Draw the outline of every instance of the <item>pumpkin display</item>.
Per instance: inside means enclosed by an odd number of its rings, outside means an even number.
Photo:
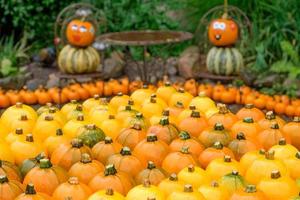
[[[161,181],[158,186],[160,190],[164,192],[165,196],[168,196],[175,191],[181,191],[183,186],[184,186],[184,182],[179,180],[178,179],[177,175],[174,173],[172,173],[169,177]]]
[[[191,106],[191,105],[196,107],[196,110],[202,112],[202,113],[206,113],[209,109],[212,109],[216,107],[214,101],[208,97],[206,95],[204,92],[200,92],[197,97],[195,97],[191,100],[189,105]]]
[[[142,164],[138,158],[136,156],[132,155],[130,148],[129,148],[125,146],[125,147],[122,148],[119,154],[116,154],[112,155],[108,158],[106,163],[109,164],[113,164],[118,172],[119,171],[126,173],[132,177],[134,177],[143,169]]]
[[[194,166],[195,165],[188,165],[190,166],[186,167],[179,172],[178,174],[178,178],[181,182],[182,181],[187,184],[191,184],[193,187],[194,188],[198,188],[202,185],[210,183],[210,178],[202,168]]]
[[[244,118],[244,119],[237,122],[233,125],[231,129],[232,131],[232,137],[235,138],[237,137],[237,134],[242,132],[246,138],[247,139],[252,139],[256,140],[258,135],[261,130],[260,125],[259,127],[258,123],[254,122],[253,118],[249,117]]]
[[[199,115],[201,114],[197,111],[192,111],[191,116],[183,120],[179,123],[179,129],[183,131],[187,131],[190,135],[194,137],[198,137],[203,130],[207,127],[207,120],[202,116]]]
[[[18,129],[22,129],[22,130],[24,134],[28,134],[31,133],[35,124],[35,120],[31,119],[28,118],[26,114],[22,114],[20,117],[15,120],[11,121],[13,122],[7,126],[9,132],[15,132],[17,128]]]
[[[179,88],[177,92],[172,94],[170,97],[168,104],[170,106],[174,106],[178,103],[176,102],[180,102],[185,106],[183,107],[187,108],[193,98],[193,97],[190,93],[186,92],[183,88]]]
[[[49,115],[46,115],[43,120],[39,120],[35,125],[32,133],[34,137],[41,141],[43,141],[50,136],[52,136],[56,135],[56,130],[62,128],[62,126],[59,122],[54,120],[53,116]],[[47,127],[47,129],[44,128]]]
[[[246,104],[245,106],[236,113],[236,116],[241,120],[247,117],[251,117],[255,122],[256,120],[256,122],[261,120],[264,119],[264,113],[260,110],[257,108],[255,108],[253,104]]]
[[[114,190],[110,188],[111,189],[102,190],[95,193],[88,198],[88,200],[97,200],[101,199],[106,200],[125,200],[125,197],[119,193],[114,191]]]
[[[194,191],[192,185],[188,184],[187,184],[185,185],[184,186],[184,190],[182,191],[176,191],[169,195],[170,196],[166,199],[169,200],[180,200],[184,199],[195,200],[205,200],[204,196],[199,192],[198,191]]]
[[[205,184],[199,187],[198,190],[205,198],[207,200],[227,200],[229,197],[229,193],[224,188],[219,186],[219,184],[215,181],[213,181],[209,184]]]
[[[197,111],[195,106],[193,105],[191,105],[187,108],[189,109],[186,109],[182,110],[178,116],[177,117],[177,124],[179,125],[180,122],[185,119],[191,116],[191,114],[193,111]],[[205,115],[202,113],[200,113],[201,116],[201,114]]]
[[[86,184],[88,184],[94,176],[95,176],[99,173],[104,171],[104,168],[103,164],[96,160],[92,160],[90,155],[85,153],[84,152],[81,156],[81,160],[73,165],[72,166],[69,170],[68,173],[71,177],[77,177],[80,182]]]
[[[5,141],[9,144],[11,144],[17,140],[23,140],[25,139],[25,135],[23,131],[24,130],[20,128],[16,128],[15,131],[14,131],[10,133],[5,137]]]
[[[247,185],[244,190],[235,191],[232,195],[229,200],[250,200],[248,199],[255,200],[266,200],[267,198],[263,192],[257,190],[255,185]]]
[[[51,162],[47,159],[41,159],[39,165],[30,170],[26,175],[24,179],[23,184],[27,185],[27,184],[31,183],[35,185],[35,189],[39,192],[41,192],[47,194],[51,196],[56,188],[59,184],[65,182],[68,178],[67,172],[62,168],[57,166],[52,166]],[[43,177],[43,179],[40,178]],[[48,181],[43,181],[46,180]]]
[[[238,171],[233,171],[230,173],[225,175],[219,180],[220,186],[225,188],[230,195],[231,195],[236,191],[243,189],[246,185],[244,178],[241,175],[240,176]]]
[[[139,112],[133,117],[128,118],[126,122],[124,123],[124,127],[128,127],[132,126],[137,123],[139,123],[143,129],[147,129],[150,125],[148,120],[144,117],[142,113]]]
[[[128,105],[126,105],[124,110],[119,110],[115,117],[115,118],[121,122],[124,127],[126,127],[128,124],[128,120],[132,118],[136,115],[137,111],[132,109],[132,107]]]
[[[278,144],[271,147],[270,150],[270,151],[274,151],[274,158],[276,159],[283,160],[294,157],[297,153],[298,152],[297,148],[291,145],[292,144],[287,144],[286,140],[284,138],[280,138]]]
[[[149,161],[146,169],[140,171],[135,177],[135,181],[137,184],[141,184],[145,181],[143,180],[149,180],[149,181],[152,185],[156,185],[157,186],[161,181],[167,177],[167,173],[161,168],[157,168],[154,163],[155,162]]]
[[[97,143],[92,149],[92,153],[93,157],[102,163],[106,163],[107,159],[112,155],[117,153],[120,152],[120,151],[122,147],[119,143],[115,142],[114,143],[111,137],[106,136],[104,140]]]
[[[240,162],[244,169],[248,169],[251,164],[252,166],[252,163],[256,160],[260,158],[264,158],[265,156],[265,150],[263,149],[259,149],[261,150],[252,151],[248,152],[241,157]]]
[[[79,139],[82,140],[83,144],[91,148],[100,141],[104,140],[105,136],[104,132],[99,128],[95,126],[97,125],[91,124],[89,124],[82,127],[81,127],[77,130],[77,134]]]
[[[126,197],[126,200],[147,200],[151,199],[160,200],[165,200],[165,196],[163,192],[156,186],[150,184],[150,181],[146,179],[147,180],[144,180],[143,184],[133,187],[128,193]]]
[[[19,182],[12,180],[13,181],[9,181],[6,175],[0,175],[0,199],[3,200],[13,200],[22,193],[23,193],[24,189],[22,184]]]
[[[173,86],[172,87],[170,82],[166,82],[164,85],[164,86],[158,88],[156,92],[157,96],[158,97],[165,101],[165,102],[169,102],[170,97],[175,93],[176,93],[176,89]]]
[[[70,45],[66,45],[59,53],[58,60],[58,64],[59,68],[62,72],[71,74],[90,73],[96,71],[97,68],[100,63],[100,57],[98,53],[93,47],[89,46],[85,48],[78,48]]]
[[[106,166],[103,174],[99,174],[94,177],[89,183],[89,187],[95,192],[101,190],[108,189],[110,188],[124,195],[134,186],[133,181],[131,177],[124,173],[116,170],[114,166],[110,164]]]
[[[69,120],[67,123],[65,123],[62,129],[65,134],[65,136],[71,139],[76,137],[78,136],[77,133],[79,128],[83,127],[83,126],[88,124],[87,120],[85,120],[85,118],[83,114],[79,114],[76,119]]]
[[[219,112],[213,115],[208,119],[208,123],[210,126],[214,126],[217,123],[221,123],[223,124],[225,129],[231,129],[231,128],[238,120],[238,118],[234,114],[229,111],[225,104],[218,104],[217,106],[219,110]]]
[[[17,200],[51,200],[51,197],[48,195],[44,193],[37,192],[35,189],[34,185],[31,183],[27,185],[24,193],[21,194],[14,199]]]
[[[12,180],[20,182],[22,179],[21,175],[17,167],[11,163],[7,161],[3,160],[0,160],[0,175],[4,175],[10,180]]]
[[[292,157],[290,157],[283,160],[284,163],[288,169],[289,173],[290,173],[290,177],[291,177],[296,180],[300,178],[300,171],[298,167],[294,167],[299,165],[298,164],[300,163],[300,152],[298,152]]]
[[[134,154],[139,158],[143,165],[143,166],[147,166],[148,161],[152,161],[154,162],[156,166],[161,166],[164,159],[168,154],[169,152],[169,148],[167,144],[165,142],[158,140],[157,136],[153,134],[148,134],[146,138],[139,143],[138,143],[134,149]]]
[[[204,144],[207,147],[209,147],[213,145],[214,143],[218,141],[219,142],[223,144],[221,145],[227,146],[231,140],[232,140],[230,131],[226,130],[223,125],[224,124],[218,123],[216,123],[213,128],[208,127],[207,129],[206,129],[200,134],[199,139],[203,145]]]
[[[92,192],[88,186],[82,183],[80,183],[77,177],[70,177],[68,181],[59,185],[55,190],[53,193],[52,197],[57,200],[73,199],[74,200],[86,200],[92,193]]]
[[[144,101],[141,108],[141,111],[145,117],[150,118],[153,116],[157,116],[161,114],[159,113],[162,113],[164,108],[161,104],[158,103],[156,98],[152,98],[152,96],[149,102],[146,102]]]
[[[233,47],[212,47],[209,51],[207,55],[206,62],[207,68],[209,72],[219,75],[234,75],[238,74],[243,67],[243,58],[239,50]]]
[[[260,120],[259,122],[258,120],[258,123],[262,129],[268,129],[272,124],[277,123],[279,125],[280,129],[285,125],[285,124],[284,120],[280,118],[281,117],[275,115],[273,111],[268,111],[265,116],[265,118]]]
[[[47,152],[50,157],[52,154],[60,145],[69,143],[71,141],[66,137],[65,137],[64,133],[61,128],[56,130],[56,135],[52,136],[50,136],[44,141],[44,145]]]
[[[285,134],[287,136],[291,139],[291,144],[297,148],[299,151],[300,147],[300,138],[298,132],[299,134],[300,124],[300,117],[295,117],[292,122],[290,122],[283,126],[282,130]]]
[[[106,135],[111,137],[114,141],[122,129],[122,125],[120,121],[116,119],[114,115],[109,115],[108,119],[103,120],[100,125],[99,128],[101,128]]]
[[[24,178],[29,171],[40,164],[40,160],[45,159],[46,157],[45,153],[43,152],[39,154],[36,157],[27,159],[23,161],[19,168],[20,171],[23,178]]]
[[[155,92],[149,88],[148,85],[142,85],[144,86],[140,89],[134,91],[130,96],[130,97],[137,106],[141,106],[145,100],[151,97],[151,93],[152,94]]]
[[[82,140],[78,139],[74,139],[68,144],[63,144],[56,148],[52,154],[51,158],[51,162],[55,165],[61,166],[62,167],[67,170],[69,170],[70,169],[72,165],[81,160],[81,156],[83,153],[87,153],[92,156],[91,149],[83,144]]]
[[[53,117],[53,120],[57,121],[62,126],[66,123],[66,119],[64,115],[59,111],[57,107],[52,106],[48,109],[49,110],[45,112],[40,115],[39,116],[37,120],[37,121],[42,120],[48,115]]]
[[[123,146],[126,146],[130,148],[130,149],[134,149],[136,145],[144,139],[146,138],[146,132],[142,127],[140,123],[135,123],[134,125],[129,128],[126,128],[122,130],[121,131],[115,140]]]

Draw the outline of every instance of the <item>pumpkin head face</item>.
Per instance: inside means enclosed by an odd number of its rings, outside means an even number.
[[[94,41],[95,35],[95,30],[94,26],[90,22],[78,20],[72,20],[68,25],[66,31],[66,36],[69,43],[75,46],[84,47],[89,45]]]
[[[238,25],[233,20],[225,19],[217,19],[213,21],[212,21],[210,25],[209,24],[208,33],[209,39],[212,44],[216,46],[229,46],[234,45],[238,38]]]

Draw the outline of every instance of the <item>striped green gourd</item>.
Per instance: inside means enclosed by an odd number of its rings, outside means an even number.
[[[236,48],[230,47],[215,47],[211,48],[207,56],[206,64],[207,66],[208,71],[214,74],[221,75],[234,75],[238,74],[240,70],[243,66],[243,58],[241,54]]]
[[[73,74],[77,74],[95,72],[97,68],[100,63],[100,57],[97,51],[92,47],[80,48],[74,47],[70,45],[66,45],[60,52],[59,54],[58,61],[58,65],[61,71],[65,73]]]

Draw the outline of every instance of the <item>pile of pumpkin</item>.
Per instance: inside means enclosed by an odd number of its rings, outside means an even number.
[[[41,87],[34,91],[30,91],[25,86],[21,91],[13,90],[6,91],[0,90],[0,108],[6,108],[19,102],[22,102],[28,105],[38,104],[43,105],[50,102],[58,104],[59,103],[63,104],[71,101],[72,100],[79,100],[83,101],[95,95],[98,95],[102,97],[110,97],[116,95],[120,92],[124,94],[131,94],[136,90],[142,88],[143,84],[141,81],[135,81],[129,82],[127,77],[118,80],[112,79],[106,82],[100,80],[93,82],[78,84],[80,83],[71,84],[63,88],[60,95],[60,89],[56,87],[48,89]],[[183,83],[173,83],[172,86],[178,90],[183,88],[194,96],[201,92],[205,92],[206,95],[215,101],[230,104],[251,104],[260,109],[271,110],[278,114],[284,114],[291,117],[294,116],[300,116],[300,99],[292,99],[285,95],[279,96],[281,95],[270,96],[259,92],[247,86],[243,86],[239,88],[232,86],[228,86],[218,83],[214,85],[212,84],[199,83],[193,79],[189,79]],[[151,89],[156,90],[157,87],[165,86],[171,86],[167,81],[159,81],[156,86],[154,85],[148,85]]]
[[[129,96],[120,94],[109,100],[96,96],[81,103],[74,100],[59,109],[49,103],[36,111],[29,106],[19,103],[6,109],[1,116],[0,131],[0,200],[52,199],[57,200],[71,199],[76,200],[122,199],[133,200],[181,200],[185,199],[198,200],[240,200],[247,199],[266,200],[276,200],[299,199],[300,157],[300,140],[299,136],[300,126],[300,117],[295,117],[294,121],[287,123],[271,111],[264,113],[251,105],[247,105],[235,114],[231,113],[224,104],[215,105],[215,102],[203,94],[196,97],[187,92],[168,86],[161,86],[155,91],[146,87],[137,90]]]

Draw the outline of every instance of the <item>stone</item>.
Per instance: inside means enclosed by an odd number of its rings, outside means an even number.
[[[253,84],[254,86],[263,87],[271,87],[275,84],[273,83],[277,83],[281,82],[281,80],[280,75],[276,74],[270,74],[263,78],[259,78],[255,80]]]
[[[123,70],[125,65],[124,56],[124,54],[119,52],[115,52],[117,51],[113,52],[112,51],[110,58],[105,59],[103,68],[102,72],[103,76],[104,79],[115,78],[116,78],[122,75]]]
[[[46,88],[51,88],[60,86],[59,85],[59,79],[56,75],[55,73],[51,73],[49,76],[48,80],[46,84]]]
[[[179,75],[187,79],[188,78],[194,78],[201,69],[200,60],[201,59],[200,52],[199,48],[196,46],[190,46],[182,52],[179,58],[178,63],[178,67]]]

